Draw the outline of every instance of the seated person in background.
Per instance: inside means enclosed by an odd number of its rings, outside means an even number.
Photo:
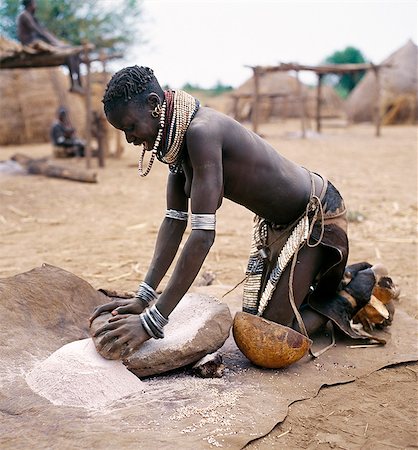
[[[37,41],[42,41],[56,47],[67,47],[69,46],[40,25],[35,15],[36,7],[36,0],[22,0],[22,3],[25,8],[18,17],[17,21],[18,35],[20,42],[24,45],[29,45],[34,43]],[[71,92],[84,93],[81,83],[80,68],[80,58],[79,54],[68,56],[66,63],[69,69],[71,84]]]
[[[65,156],[73,157],[74,156],[84,156],[84,142],[76,137],[76,131],[69,120],[66,108],[60,107],[58,111],[58,119],[52,126],[50,136],[51,134],[51,140],[54,146],[63,147]]]

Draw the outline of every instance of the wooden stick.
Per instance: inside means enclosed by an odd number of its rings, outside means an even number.
[[[276,439],[278,439],[284,436],[289,433],[290,433],[291,429],[291,428],[290,426],[289,430],[286,431],[282,433],[278,436],[277,437]]]

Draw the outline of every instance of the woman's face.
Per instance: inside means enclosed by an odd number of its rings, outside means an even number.
[[[159,125],[159,119],[151,116],[150,107],[146,105],[142,106],[137,103],[131,102],[126,103],[121,103],[115,106],[107,115],[107,119],[112,126],[124,132],[127,142],[136,145],[140,145],[144,144],[145,149],[151,150],[153,146],[158,133]]]

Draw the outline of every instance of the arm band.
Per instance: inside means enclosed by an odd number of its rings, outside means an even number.
[[[165,217],[168,218],[185,221],[189,220],[188,219],[188,213],[186,212],[176,210],[172,209],[167,209],[166,212]]]
[[[168,324],[168,320],[161,314],[154,304],[151,308],[146,308],[143,313],[140,314],[139,318],[142,325],[147,334],[151,337],[155,339],[160,339],[164,338],[164,333],[163,328]]]
[[[193,214],[192,212],[191,217],[191,224],[192,230],[215,230],[216,224],[216,215],[214,214]]]
[[[145,282],[141,282],[138,289],[137,293],[136,293],[135,297],[140,299],[144,301],[147,305],[154,300],[157,299],[158,296],[155,290]]]

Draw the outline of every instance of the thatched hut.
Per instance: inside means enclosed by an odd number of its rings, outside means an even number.
[[[56,113],[59,106],[64,106],[68,108],[70,117],[79,134],[84,135],[86,116],[85,99],[79,95],[68,92],[69,86],[69,79],[60,68],[39,68],[35,69],[0,69],[0,95],[2,112],[0,116],[0,145],[32,143],[49,141],[50,126],[56,117]],[[6,56],[22,49],[20,44],[0,36],[0,56]]]
[[[418,102],[418,83],[417,79],[418,69],[418,46],[410,40],[382,62],[391,66],[380,68],[381,88],[381,112],[383,124],[415,122],[417,118]],[[346,102],[346,108],[349,120],[353,122],[359,122],[370,121],[374,119],[377,94],[376,76],[370,70],[351,93]]]
[[[0,94],[2,110],[0,117],[0,145],[32,143],[49,141],[50,126],[56,117],[56,113],[59,106],[65,106],[69,111],[69,116],[79,135],[84,135],[86,117],[85,100],[79,95],[68,92],[69,84],[68,78],[60,68],[38,68],[36,69],[24,69],[0,70]]]
[[[260,99],[259,112],[261,121],[265,121],[272,117],[289,118],[300,117],[301,113],[301,104],[298,80],[294,77],[285,72],[279,71],[269,71],[260,75],[259,86]],[[236,103],[235,108],[235,112],[237,120],[249,120],[252,108],[252,100],[251,96],[254,91],[254,79],[252,76],[231,94],[235,99]],[[344,115],[343,102],[335,91],[331,86],[323,86],[321,99],[322,103],[321,114],[324,117],[339,117]],[[309,117],[315,117],[316,105],[316,93],[315,89],[302,84],[301,88],[304,99],[305,107],[305,114]]]

